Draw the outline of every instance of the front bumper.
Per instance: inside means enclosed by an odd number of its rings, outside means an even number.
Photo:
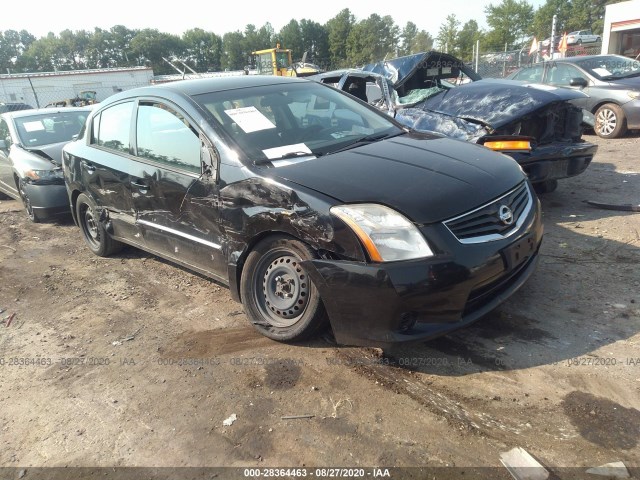
[[[520,152],[506,153],[518,162],[527,174],[531,183],[537,183],[576,176],[586,170],[597,151],[598,146],[587,142],[579,143],[563,143],[557,142],[546,145],[538,146],[529,153]]]
[[[543,233],[538,199],[531,217],[518,233],[507,240],[468,245],[456,244],[450,254],[437,255],[431,258],[379,264],[347,261],[319,259],[305,262],[305,269],[320,292],[337,342],[341,344],[384,347],[403,342],[425,341],[469,325],[496,308],[520,288],[534,272]],[[510,249],[528,242],[530,250],[516,263],[505,253]]]
[[[30,199],[33,210],[39,219],[46,219],[70,214],[69,200],[66,188],[64,184],[60,185],[56,184],[35,184],[31,183],[24,186],[26,192]]]
[[[627,128],[633,130],[640,129],[640,99],[635,99],[621,105],[625,115],[627,124]]]

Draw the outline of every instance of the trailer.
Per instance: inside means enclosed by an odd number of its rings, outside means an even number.
[[[153,70],[149,67],[128,67],[124,68],[89,69],[83,70],[10,74],[0,74],[0,102],[22,102],[37,108],[58,102],[65,99],[78,98],[82,92],[95,92],[95,101],[99,102],[116,93],[133,88],[150,85],[153,78]]]

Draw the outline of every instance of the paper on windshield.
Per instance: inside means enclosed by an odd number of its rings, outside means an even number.
[[[601,67],[599,67],[593,69],[593,72],[602,77],[605,76],[609,76],[613,74],[606,69]]]
[[[45,130],[45,129],[44,125],[42,121],[39,120],[37,121],[24,122],[23,125],[27,133],[28,132],[40,131]]]
[[[268,159],[272,159],[281,157],[289,153],[295,153],[299,152],[312,154],[311,150],[303,142],[298,144],[294,144],[278,147],[266,149],[262,150],[264,154]]]
[[[245,107],[225,110],[225,112],[245,133],[249,133],[266,129],[275,128],[275,125],[263,114],[254,107]]]

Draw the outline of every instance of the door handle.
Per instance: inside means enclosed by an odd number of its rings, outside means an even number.
[[[146,190],[149,188],[148,184],[143,181],[144,180],[137,179],[135,180],[131,180],[131,185],[137,188],[141,189]]]

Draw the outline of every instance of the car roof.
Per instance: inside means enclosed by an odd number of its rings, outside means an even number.
[[[287,77],[263,75],[243,75],[241,76],[223,77],[207,78],[177,81],[159,85],[152,87],[143,87],[146,89],[150,88],[175,91],[189,96],[212,92],[244,88],[248,88],[271,85],[305,82],[309,80],[293,77]]]
[[[91,111],[95,105],[89,105],[91,106],[77,107],[46,108],[35,109],[21,110],[3,113],[1,116],[11,118],[27,117],[46,114],[67,112],[86,111]]]

